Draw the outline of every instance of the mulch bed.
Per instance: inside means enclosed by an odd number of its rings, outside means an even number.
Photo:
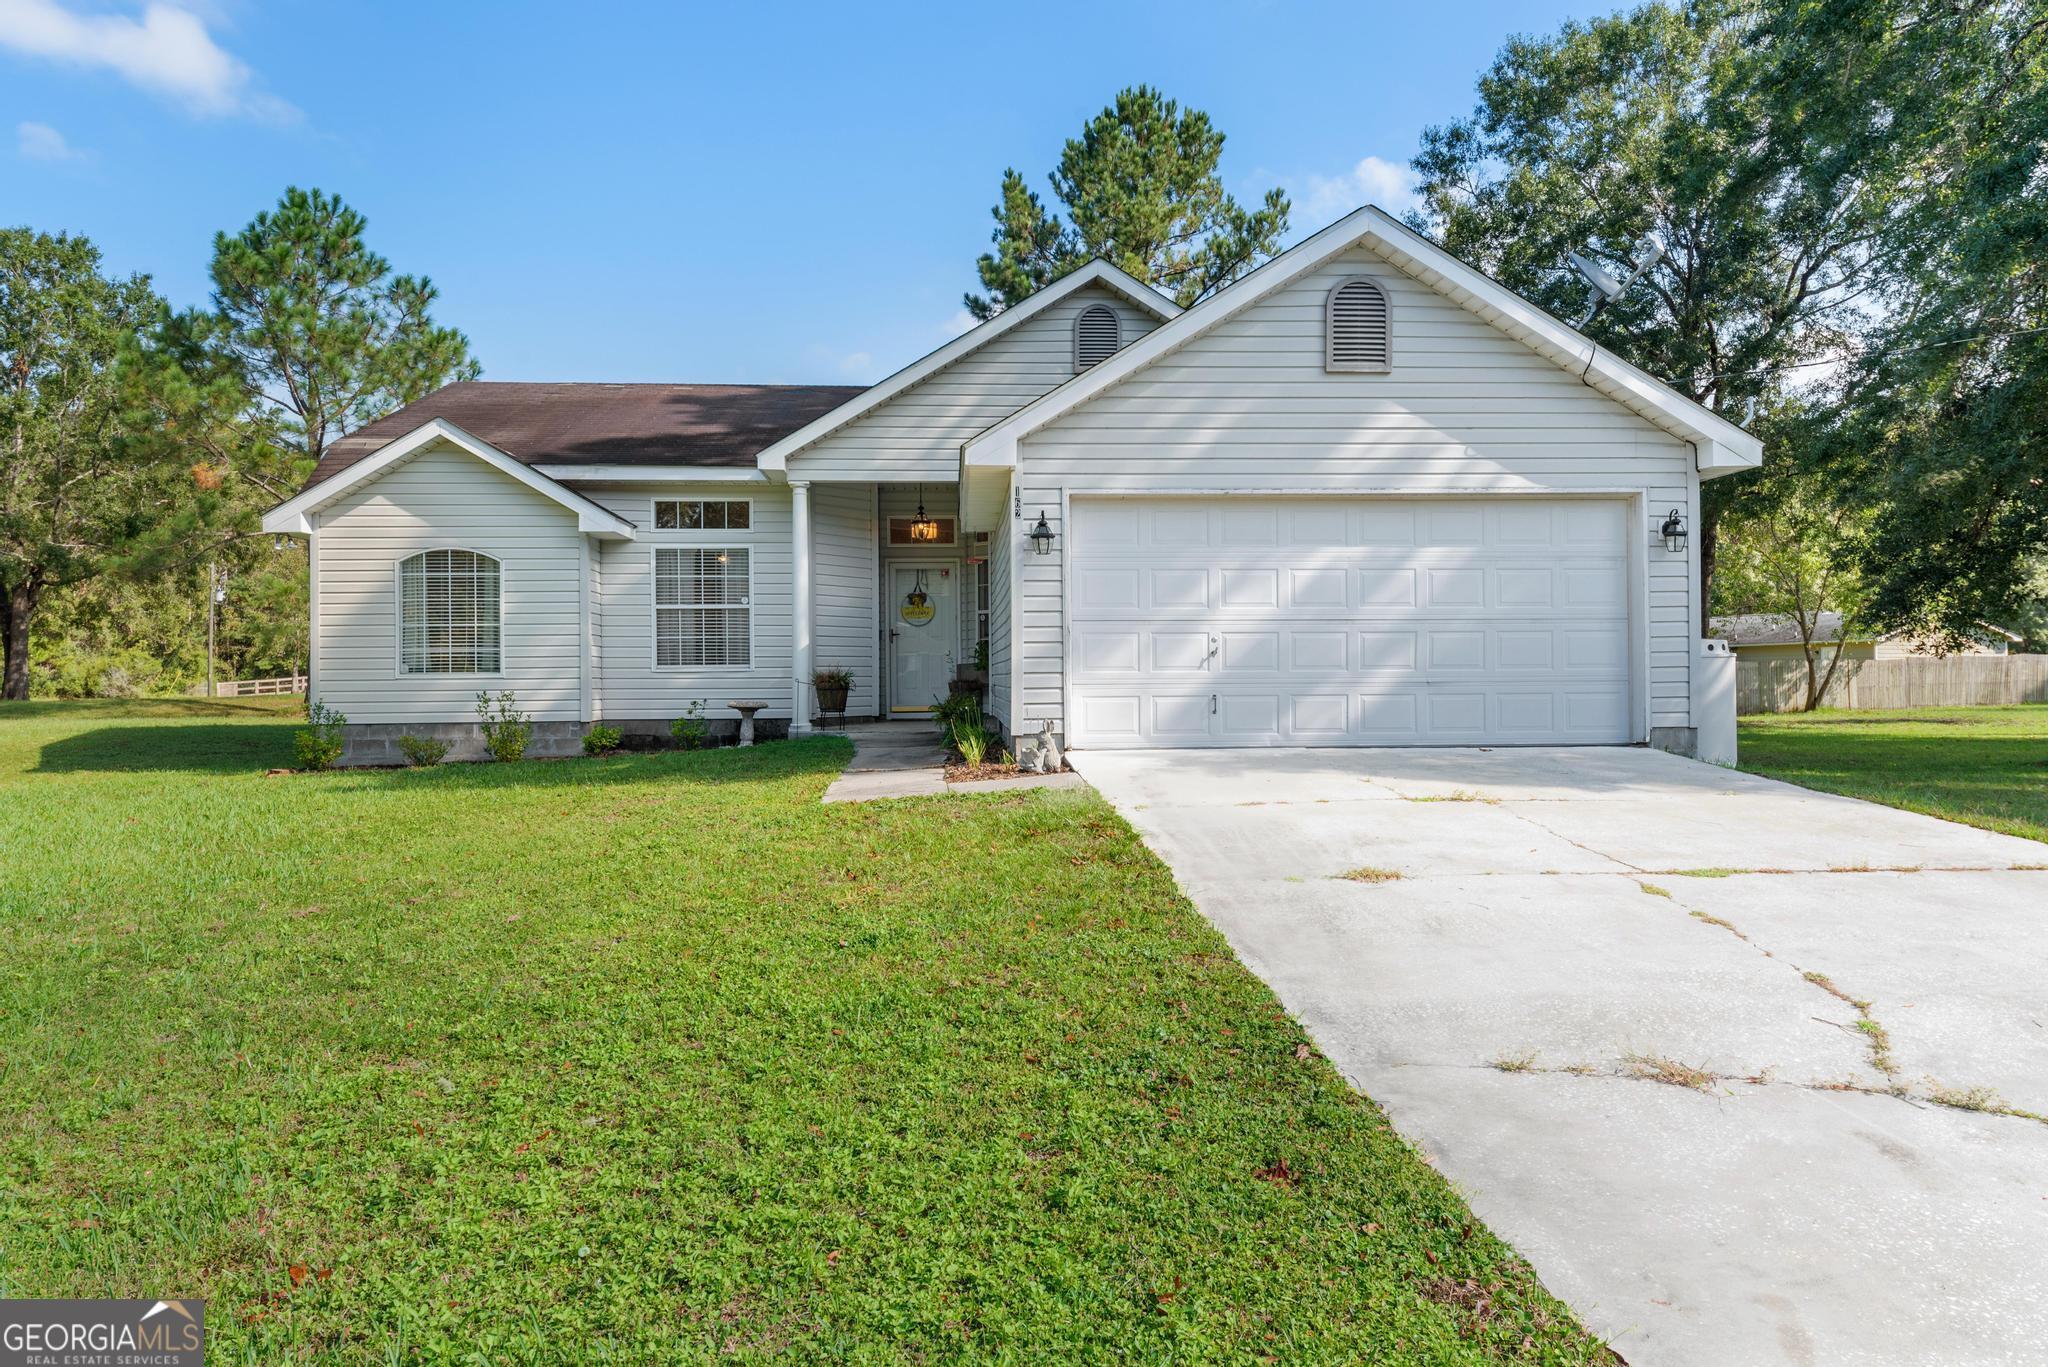
[[[1016,778],[1023,776],[1028,772],[1014,763],[1003,764],[987,763],[976,766],[970,766],[963,763],[950,762],[945,766],[944,775],[947,782],[977,781]]]

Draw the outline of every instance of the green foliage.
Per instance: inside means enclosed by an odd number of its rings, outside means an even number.
[[[670,731],[673,741],[680,748],[687,751],[693,751],[705,748],[709,745],[710,727],[704,715],[704,706],[701,700],[692,700],[685,708],[681,715],[672,720]]]
[[[1572,251],[1590,255],[1624,276],[1639,245],[1654,232],[1669,254],[1584,327],[1595,340],[1738,424],[1788,392],[1807,363],[1838,354],[1867,324],[1867,293],[1883,268],[1883,234],[1915,190],[1920,150],[1887,136],[1852,80],[1816,68],[1795,81],[1767,26],[1780,0],[1705,0],[1699,3],[1650,3],[1620,14],[1562,25],[1552,36],[1512,38],[1482,79],[1473,116],[1427,130],[1416,162],[1424,208],[1417,220],[1455,253],[1560,317],[1577,322],[1589,314],[1589,290],[1568,263]],[[1713,579],[1720,516],[1745,483],[1738,477],[1708,482],[1695,535],[1705,577]],[[1802,459],[1780,447],[1773,462]]]
[[[1247,210],[1226,192],[1218,167],[1225,139],[1202,110],[1184,110],[1151,87],[1126,88],[1066,146],[1049,180],[1067,221],[1048,211],[1015,168],[1004,172],[992,239],[997,249],[980,257],[976,268],[988,296],[967,295],[965,305],[976,318],[987,319],[1098,256],[1190,305],[1238,278],[1276,252],[1288,226],[1289,202],[1280,189],[1268,190],[1259,208]]]
[[[985,673],[990,669],[990,646],[988,640],[981,640],[976,643],[973,652],[973,664],[976,669]]]
[[[398,747],[409,765],[413,767],[430,767],[440,764],[447,754],[450,745],[445,741],[433,738],[404,734],[398,738]]]
[[[131,457],[185,470],[199,494],[152,516],[146,553],[130,557],[137,574],[182,574],[209,560],[225,566],[231,583],[219,634],[222,658],[245,677],[300,672],[307,656],[306,548],[298,540],[280,552],[256,530],[259,512],[296,492],[328,442],[452,380],[474,378],[478,370],[461,333],[435,324],[429,314],[436,295],[428,280],[392,275],[388,262],[367,249],[363,217],[330,195],[293,188],[239,233],[215,236],[212,307],[162,316],[126,349],[120,369],[125,449]]]
[[[216,234],[212,267],[213,312],[205,335],[215,357],[239,370],[254,414],[303,458],[317,458],[328,442],[454,380],[475,379],[479,371],[462,332],[434,324],[430,309],[439,294],[428,278],[392,274],[388,261],[367,248],[365,218],[335,196],[290,186],[274,210],[259,213],[239,234]]]
[[[815,1361],[1576,1363],[1612,1360],[1369,1101],[1353,1092],[1106,803],[1084,790],[933,802],[821,804],[850,749],[838,738],[583,765],[449,766],[430,774],[355,771],[318,781],[250,777],[289,753],[289,722],[202,704],[32,704],[0,726],[0,960],[14,966],[0,1023],[0,1130],[10,1287],[45,1296],[112,1295],[167,1285],[204,1299],[219,1362],[609,1358],[624,1362]]]
[[[994,739],[993,734],[982,726],[962,724],[953,728],[950,734],[953,745],[966,765],[978,768],[984,763]]]
[[[1868,621],[1869,597],[1855,561],[1871,517],[1839,496],[1811,472],[1789,463],[1765,470],[1748,497],[1724,520],[1711,600],[1714,614],[1765,614],[1787,618],[1798,634],[1806,670],[1805,711],[1817,708],[1840,667],[1842,655],[1834,643],[1858,633]],[[1821,630],[1824,614],[1840,614],[1840,634],[1831,636]]]
[[[951,691],[946,698],[933,706],[931,713],[932,718],[942,731],[949,733],[957,725],[964,723],[978,726],[981,721],[981,711],[978,697],[974,692],[965,690]]]
[[[623,741],[623,731],[617,727],[597,724],[584,736],[582,746],[585,754],[591,756],[603,756],[611,754],[619,749]]]
[[[1824,458],[1846,494],[1876,514],[1861,556],[1876,622],[1958,642],[1986,621],[2005,625],[2037,602],[2029,577],[2048,546],[2048,279],[2040,265],[2048,256],[2048,31],[2039,5],[2007,0],[1940,6],[1891,0],[1860,5],[1796,7],[1777,36],[1790,74],[1819,106],[1840,81],[1882,121],[1882,135],[1916,156],[1925,169],[1885,236],[1890,267],[1871,331],[1830,396]]]
[[[124,445],[117,360],[162,307],[145,276],[114,280],[101,274],[99,250],[85,238],[0,228],[0,660],[0,694],[15,700],[29,696],[29,648],[35,615],[49,591],[96,578],[136,555],[175,504],[204,495],[177,456],[137,452]]]
[[[346,716],[338,710],[315,701],[308,706],[307,718],[309,725],[294,734],[294,750],[300,767],[314,771],[328,770],[340,759],[344,748],[343,729],[346,724]]]
[[[494,695],[485,690],[477,695],[475,708],[486,749],[495,761],[510,762],[522,759],[530,741],[532,729],[530,719],[517,705],[514,690],[506,689]]]
[[[847,691],[852,688],[854,677],[850,669],[833,666],[817,669],[813,676],[813,688],[820,692],[831,691]]]
[[[964,763],[977,767],[983,763],[994,740],[994,734],[985,726],[977,694],[969,691],[955,691],[935,707],[932,714],[944,733],[948,742],[960,755]]]

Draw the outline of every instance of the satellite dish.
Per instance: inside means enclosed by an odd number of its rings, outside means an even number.
[[[1568,255],[1572,265],[1598,295],[1601,303],[1610,301],[1620,295],[1626,287],[1599,263],[1581,254],[1575,252]]]

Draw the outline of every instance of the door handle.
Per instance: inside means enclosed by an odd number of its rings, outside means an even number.
[[[1207,649],[1204,659],[1204,667],[1206,668],[1210,660],[1216,658],[1220,650],[1220,639],[1216,633],[1209,633],[1207,639]]]

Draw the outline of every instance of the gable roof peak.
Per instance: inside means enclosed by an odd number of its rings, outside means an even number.
[[[1710,477],[1760,465],[1762,443],[1745,430],[1605,349],[1590,338],[1480,272],[1376,205],[1366,204],[1340,218],[1179,315],[1099,365],[1018,410],[962,445],[962,465],[1014,466],[1018,442],[1134,373],[1353,247],[1362,244],[1407,275],[1480,316],[1497,329],[1579,376],[1586,384],[1694,446],[1699,473]]]

